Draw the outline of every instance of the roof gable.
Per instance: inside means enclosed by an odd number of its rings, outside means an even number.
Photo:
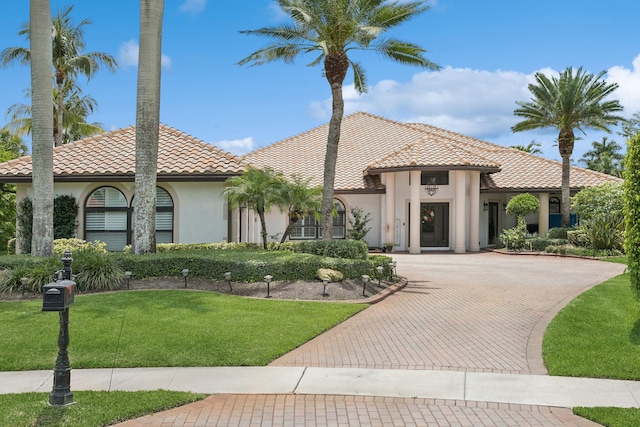
[[[112,179],[131,180],[135,175],[135,126],[124,128],[85,138],[53,149],[54,179],[59,180]],[[158,167],[158,179],[168,179],[188,177],[206,179],[223,179],[229,176],[241,174],[246,167],[240,158],[162,123],[159,128]],[[9,182],[30,181],[32,170],[31,156],[26,156],[0,164],[0,181]]]

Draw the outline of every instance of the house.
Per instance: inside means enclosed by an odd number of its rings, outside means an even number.
[[[538,214],[526,218],[534,230],[543,235],[552,226],[560,226],[560,206],[561,163],[424,124],[407,124],[360,112],[344,117],[342,124],[336,169],[335,200],[338,214],[334,220],[334,237],[345,237],[350,208],[358,207],[371,214],[371,230],[365,238],[370,246],[380,246],[388,241],[398,250],[416,253],[426,250],[452,250],[458,253],[476,251],[495,242],[502,230],[515,226],[515,218],[505,213],[505,207],[512,196],[524,192],[532,193],[540,199],[541,208]],[[259,167],[270,167],[290,175],[295,174],[312,179],[311,185],[322,185],[324,157],[328,131],[328,124],[268,146],[243,156],[245,163]],[[570,186],[573,193],[585,187],[620,179],[582,168],[571,167]],[[320,234],[319,225],[311,215],[295,227],[291,239],[317,238]],[[269,218],[268,230],[283,230],[286,219],[283,215],[272,214]]]
[[[240,174],[246,169],[240,158],[163,124],[159,128],[159,153],[158,157],[156,237],[157,242],[195,243],[233,240],[229,212],[222,198],[225,179]],[[106,242],[108,250],[121,250],[126,245],[131,243],[132,213],[135,206],[134,190],[135,166],[135,125],[84,139],[73,143],[54,148],[54,194],[74,196],[79,206],[77,237],[90,241],[99,240]],[[32,194],[31,175],[32,171],[31,156],[27,156],[0,164],[0,182],[13,183],[17,185],[17,201]]]
[[[397,250],[415,253],[431,250],[475,251],[493,244],[503,229],[515,226],[515,218],[506,214],[504,208],[512,196],[527,191],[540,198],[541,210],[527,218],[527,223],[543,235],[560,217],[561,163],[424,124],[407,124],[360,112],[345,117],[342,124],[336,171],[334,238],[346,238],[350,211],[357,206],[371,215],[370,231],[365,238],[369,246],[376,247],[388,242]],[[158,242],[192,243],[228,241],[261,242],[257,215],[245,209],[230,211],[223,201],[224,180],[243,172],[248,165],[272,168],[290,176],[295,174],[311,179],[311,185],[322,185],[324,158],[329,125],[324,125],[257,150],[239,158],[166,125],[160,125],[156,230]],[[109,250],[120,250],[131,241],[132,213],[134,208],[135,130],[132,126],[54,148],[54,194],[74,195],[79,205],[77,237],[91,241],[98,239],[106,242]],[[17,200],[31,195],[31,157],[27,156],[0,164],[0,182],[17,184]],[[610,181],[619,182],[618,178],[573,166],[571,173],[571,192]],[[321,236],[319,224],[312,215],[295,225],[290,239],[315,239]],[[288,216],[274,209],[267,217],[267,231],[275,234],[286,229]]]

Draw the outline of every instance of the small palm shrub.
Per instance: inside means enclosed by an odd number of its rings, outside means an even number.
[[[29,276],[31,273],[31,266],[27,264],[21,264],[11,269],[5,270],[1,280],[0,281],[0,293],[32,292]],[[22,279],[27,277],[28,281],[24,287]]]
[[[85,291],[112,290],[118,287],[122,281],[124,276],[124,272],[118,265],[115,259],[107,253],[100,250],[100,248],[87,247],[77,251],[73,256],[74,260],[72,268],[75,276],[77,291],[81,292]]]
[[[608,212],[603,212],[599,215],[591,217],[583,221],[581,227],[591,247],[595,249],[614,249],[618,250],[622,248],[624,240],[623,236],[624,220],[624,215],[618,211],[612,211]]]
[[[29,276],[30,282],[30,291],[37,293],[41,292],[43,286],[56,281],[55,273],[63,267],[60,261],[57,257],[48,257],[32,266]]]

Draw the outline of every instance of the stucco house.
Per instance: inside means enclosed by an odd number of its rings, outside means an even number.
[[[458,253],[476,251],[493,243],[503,229],[515,226],[515,218],[506,214],[504,209],[511,197],[526,191],[539,197],[541,208],[538,214],[526,218],[533,230],[543,234],[552,226],[560,226],[560,201],[561,163],[424,124],[407,124],[360,112],[345,117],[342,123],[336,170],[335,198],[338,214],[334,221],[334,237],[344,237],[348,212],[355,206],[371,214],[371,230],[365,238],[371,247],[391,242],[396,250],[418,253],[427,250],[452,250]],[[268,146],[243,156],[243,160],[248,164],[312,178],[311,185],[322,185],[324,155],[328,131],[328,124]],[[573,193],[585,187],[620,179],[582,168],[572,167],[570,187]],[[318,225],[313,217],[308,217],[292,232],[292,238],[313,238],[319,235]],[[271,215],[268,230],[283,230],[286,219],[279,215]]]
[[[191,243],[228,241],[233,239],[229,212],[222,198],[225,179],[240,174],[246,169],[240,158],[168,126],[160,124],[157,189],[157,242]],[[131,241],[133,210],[135,206],[134,189],[135,167],[135,125],[125,128],[83,139],[73,143],[54,148],[54,194],[75,196],[79,206],[77,237],[90,241],[99,240],[106,242],[108,250],[120,250]],[[30,155],[4,163],[0,164],[0,182],[15,183],[17,187],[17,201],[33,194],[31,181],[32,165]]]
[[[334,238],[347,237],[349,212],[356,206],[371,215],[370,231],[365,238],[370,247],[377,247],[388,242],[397,250],[418,253],[431,250],[476,251],[493,243],[503,229],[515,226],[515,218],[505,214],[504,208],[511,196],[527,191],[540,198],[540,212],[527,218],[527,223],[542,234],[559,222],[561,163],[424,124],[401,123],[366,113],[355,113],[344,118],[336,168]],[[245,209],[230,211],[222,198],[225,180],[244,171],[248,165],[273,168],[286,174],[312,178],[311,185],[322,185],[324,157],[328,130],[327,124],[239,157],[235,156],[166,125],[160,125],[158,169],[157,242],[191,243],[229,241],[260,242],[260,229],[256,214]],[[77,237],[87,240],[104,240],[110,250],[119,250],[131,241],[132,213],[134,208],[135,130],[132,126],[54,148],[54,193],[75,196],[79,206]],[[0,182],[17,184],[17,200],[31,195],[31,156],[0,164]],[[620,179],[574,166],[571,171],[571,188],[574,193],[585,187]],[[319,223],[311,216],[295,225],[291,240],[320,238]],[[275,209],[267,217],[269,234],[281,233],[287,226],[287,216]]]

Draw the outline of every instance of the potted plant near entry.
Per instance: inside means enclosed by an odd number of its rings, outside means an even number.
[[[392,242],[384,242],[382,248],[382,252],[392,252],[394,245],[394,243]]]

